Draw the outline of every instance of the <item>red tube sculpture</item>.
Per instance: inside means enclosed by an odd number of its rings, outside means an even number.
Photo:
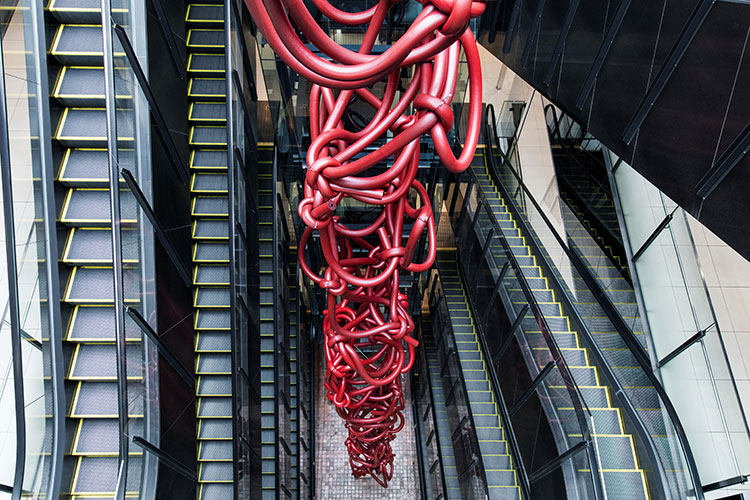
[[[359,52],[350,51],[333,41],[316,22],[302,0],[245,0],[254,21],[277,55],[296,72],[313,83],[309,100],[312,144],[307,152],[304,196],[297,210],[306,226],[299,243],[300,266],[308,277],[327,291],[327,308],[324,319],[327,396],[348,428],[347,448],[354,477],[370,475],[385,488],[392,477],[394,455],[389,443],[403,426],[404,400],[400,376],[412,367],[416,342],[405,296],[399,289],[399,271],[423,272],[433,264],[436,252],[434,215],[426,189],[416,180],[422,135],[428,132],[442,164],[454,174],[466,169],[474,156],[480,127],[482,93],[480,59],[468,21],[484,12],[484,2],[468,0],[419,0],[424,7],[402,37],[380,55],[370,54],[389,10],[397,0],[380,0],[373,8],[357,13],[344,12],[323,0],[312,0],[317,9],[333,21],[348,26],[368,24]],[[460,52],[463,47],[469,71],[469,117],[465,148],[456,159],[445,133],[453,126],[452,101],[456,85]],[[334,213],[344,198],[351,198],[380,210],[377,219],[366,228],[352,229]],[[346,131],[341,119],[355,96],[374,109],[374,119],[359,132]],[[303,252],[313,232],[317,230],[327,267],[320,276],[306,264]],[[428,251],[424,262],[413,262],[418,241],[427,233]],[[390,132],[393,136],[381,147],[361,156],[361,152]],[[391,159],[392,163],[383,173],[367,176],[368,169]],[[298,36],[299,31],[326,57],[315,55]],[[385,80],[383,96],[377,96],[368,88]],[[397,98],[401,76],[410,75],[410,82]],[[404,226],[413,219],[410,231],[404,235]]]

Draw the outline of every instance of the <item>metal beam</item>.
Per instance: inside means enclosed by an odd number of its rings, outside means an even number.
[[[593,90],[594,85],[608,55],[612,45],[618,33],[632,0],[621,0],[618,6],[611,24],[607,30],[581,90],[578,95],[576,102],[576,107],[581,110]]]
[[[623,141],[627,144],[631,143],[640,127],[643,123],[671,77],[675,69],[681,61],[689,46],[710,12],[716,0],[701,0],[696,6],[674,45],[665,60],[650,87],[623,132]]]
[[[737,136],[713,165],[708,170],[696,186],[696,194],[701,198],[705,200],[733,170],[747,154],[750,149],[750,121],[741,132]]]
[[[503,53],[507,54],[510,50],[512,46],[512,41],[515,34],[515,28],[518,23],[519,18],[520,14],[520,9],[522,0],[515,0],[512,9],[510,21],[508,26],[508,30],[503,44],[502,51]]]
[[[535,378],[530,385],[508,411],[511,416],[518,412],[518,411],[528,400],[533,394],[539,386],[553,370],[555,366],[555,361],[549,361]]]
[[[546,3],[546,0],[538,0],[537,6],[532,23],[532,25],[525,43],[521,61],[522,68],[526,68],[532,52],[532,47],[535,39],[536,39],[541,23],[543,9]]]
[[[549,86],[551,82],[562,55],[563,50],[572,26],[573,20],[577,12],[581,0],[571,0],[565,17],[564,23],[560,32],[543,81],[545,86]]]
[[[705,337],[706,333],[706,329],[705,329],[698,332],[692,336],[676,348],[661,360],[657,362],[657,368],[661,368],[681,354],[694,344],[700,341]]]
[[[655,229],[641,246],[633,255],[631,261],[636,262],[637,260],[648,248],[656,239],[663,230],[668,226],[672,219],[677,208],[677,206],[673,211],[665,216],[665,217]]]
[[[196,482],[198,478],[195,472],[183,464],[178,460],[147,441],[143,438],[135,435],[132,439],[133,443],[137,445],[145,451],[158,457],[159,461],[171,468],[187,479]]]

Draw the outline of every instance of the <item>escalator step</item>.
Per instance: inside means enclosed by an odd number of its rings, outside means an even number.
[[[206,265],[204,264],[196,266],[193,282],[197,285],[229,285],[230,277],[229,266],[213,265]]]
[[[234,496],[234,487],[232,484],[214,483],[201,483],[198,500],[231,500]]]
[[[231,463],[217,462],[205,462],[200,464],[199,475],[199,482],[204,483],[231,483],[233,480],[233,468]],[[211,498],[219,498],[215,496]],[[232,498],[231,496],[224,498]],[[230,488],[229,492],[232,492]]]
[[[618,492],[621,494],[608,494],[607,498],[614,500],[646,500],[649,498],[646,493],[647,489],[645,477],[642,470],[625,471],[621,470],[603,470],[602,473],[607,492]]]
[[[104,108],[65,108],[57,128],[54,138],[64,145],[71,147],[106,147],[106,112]],[[118,110],[116,114],[118,143],[127,143],[134,141],[133,114],[127,110]]]
[[[95,66],[101,66],[103,55],[103,43],[101,25],[63,24],[58,27],[50,52],[57,60],[66,65]]]
[[[208,102],[196,102],[191,104],[189,114],[189,121],[208,122],[226,122],[226,103]]]
[[[483,462],[486,469],[493,469],[506,470],[511,468],[511,460],[509,455],[503,454],[483,454]]]
[[[116,369],[115,345],[91,344],[77,344],[68,375],[69,380],[116,380],[117,376]],[[128,379],[140,378],[142,374],[142,359],[143,353],[140,345],[131,345],[126,347],[127,371]]]
[[[80,420],[75,437],[73,449],[71,454],[78,455],[117,456],[119,447],[119,425],[117,419],[88,418]],[[132,435],[143,436],[143,419],[129,419],[129,430]],[[140,454],[138,447],[134,447],[130,450],[131,456],[134,452]]]
[[[201,353],[197,356],[196,367],[196,374],[222,375],[231,374],[231,356],[223,353]]]
[[[62,223],[71,226],[109,226],[111,222],[109,205],[111,200],[107,189],[90,188],[69,189],[65,200],[60,218]],[[120,200],[121,204],[120,210],[122,221],[126,223],[136,222],[137,206],[135,199],[129,191],[121,190]]]
[[[69,233],[63,253],[63,262],[67,264],[87,264],[104,263],[112,265],[112,232],[107,228],[73,228]],[[139,235],[137,231],[124,229],[121,233],[122,237],[123,259],[126,263],[138,262],[138,251]]]
[[[202,98],[216,100],[224,100],[226,96],[226,80],[223,78],[191,78],[188,89],[188,96],[193,99]]]
[[[515,472],[512,470],[486,470],[486,474],[489,487],[496,486],[515,486],[516,483],[515,478]]]
[[[197,334],[196,348],[196,352],[231,352],[231,337],[229,332],[225,332],[201,332]]]
[[[194,263],[218,263],[229,262],[229,246],[225,243],[220,243],[199,241],[194,244],[193,259]]]
[[[196,170],[226,171],[227,158],[227,154],[226,150],[207,150],[203,149],[192,151],[191,156],[190,168]]]
[[[227,197],[215,196],[200,196],[193,199],[192,215],[195,217],[228,217],[228,201]]]
[[[201,441],[198,452],[198,461],[214,460],[217,461],[232,461],[232,443],[223,441]]]
[[[115,333],[116,331],[113,306],[80,305],[75,307],[68,325],[66,340],[70,342],[115,342]],[[125,320],[126,341],[138,341],[142,338],[140,329],[127,314]]]
[[[196,49],[206,51],[223,51],[225,43],[225,31],[222,29],[191,29],[188,33],[187,45],[188,49],[192,50]]]
[[[112,267],[76,267],[69,277],[64,296],[64,300],[69,303],[104,304],[110,304],[114,302],[113,283],[114,279]],[[123,272],[124,297],[126,302],[138,302],[140,293],[138,271],[126,268]]]
[[[482,381],[466,381],[465,383],[468,391],[489,391],[489,382],[486,380]]]
[[[488,485],[489,496],[489,500],[521,500],[520,489],[514,484],[512,485],[504,485],[500,486],[496,485]],[[514,471],[507,471],[506,476],[502,476],[506,478],[508,474],[512,474],[515,479]]]
[[[203,375],[199,378],[197,390],[197,395],[202,396],[231,396],[231,376],[215,376]]]
[[[193,239],[204,240],[204,239],[211,240],[227,240],[229,231],[228,226],[228,221],[222,220],[201,219],[193,221],[193,228],[192,235]]]
[[[92,105],[103,106],[105,94],[105,87],[104,72],[103,68],[97,67],[69,67],[67,66],[62,68],[55,85],[52,96],[66,106],[90,106]]]
[[[502,454],[507,454],[507,442],[505,442],[502,430],[498,428],[480,428],[476,428],[477,438],[480,442],[484,441],[491,442],[491,445],[495,448],[491,453]]]
[[[604,387],[579,386],[579,389],[588,407],[593,408],[605,408],[610,406],[610,400],[608,396],[608,389]],[[547,386],[551,401],[569,401],[570,397],[566,387],[562,385],[558,386]]]
[[[224,7],[220,4],[190,4],[187,9],[186,22],[191,23],[210,23],[223,24],[224,20]]]
[[[51,0],[47,8],[60,22],[96,23],[101,22],[101,3],[96,0]]]
[[[199,402],[198,413],[198,418],[230,418],[233,414],[232,410],[231,397],[202,397]]]
[[[199,422],[198,439],[207,440],[231,440],[233,431],[231,419],[201,419]]]
[[[109,185],[109,171],[107,149],[88,148],[86,149],[67,149],[63,158],[59,173],[58,180],[65,185],[73,187],[104,187]],[[120,163],[133,164],[133,150],[121,148],[118,152],[118,159]]]
[[[71,495],[95,495],[99,496],[114,495],[118,474],[119,459],[115,457],[85,457],[79,459],[76,469]],[[137,456],[129,458],[126,493],[130,496],[139,492],[142,463],[142,458]]]
[[[207,147],[215,147],[226,146],[227,142],[226,133],[226,127],[220,126],[192,126],[190,132],[190,143],[192,146]]]
[[[227,191],[227,175],[222,173],[197,173],[192,175],[191,191],[195,193],[206,193],[225,194]]]
[[[117,418],[118,414],[117,399],[117,382],[92,382],[84,381],[77,384],[70,412],[70,417],[77,418],[85,417],[96,418],[106,417]],[[133,398],[128,410],[129,416],[143,416],[143,398]],[[137,394],[142,384],[128,383],[128,395]]]
[[[206,309],[196,311],[195,328],[197,330],[210,330],[214,331],[225,330],[229,330],[231,323],[230,313],[228,311],[214,310],[204,310]]]
[[[188,64],[188,71],[191,73],[206,74],[210,73],[212,74],[223,75],[225,72],[225,56],[222,54],[210,54],[194,53],[189,55]]]
[[[629,434],[624,436],[597,436],[596,440],[596,444],[598,452],[598,457],[601,462],[601,469],[634,469],[637,467],[634,452],[634,447],[632,439]]]

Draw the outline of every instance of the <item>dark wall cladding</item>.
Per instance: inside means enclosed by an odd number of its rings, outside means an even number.
[[[494,42],[489,44],[489,29],[495,5],[491,2],[481,23],[479,42],[564,111],[586,126],[592,134],[744,256],[750,259],[750,242],[743,214],[750,212],[750,200],[745,187],[750,184],[750,159],[745,157],[704,201],[696,195],[696,185],[714,163],[750,122],[750,52],[747,48],[750,23],[750,4],[739,2],[716,2],[641,127],[636,139],[628,145],[623,141],[623,133],[699,2],[695,0],[632,0],[595,83],[593,90],[581,109],[577,109],[576,101],[588,75],[605,33],[620,2],[614,1],[581,0],[549,86],[544,81],[570,3],[547,0],[542,7],[538,33],[529,39],[529,34],[540,0],[523,0],[510,49],[506,55],[502,50],[508,24],[505,20],[514,2],[502,1]],[[522,60],[527,41],[531,43],[529,60],[524,68]]]
[[[192,288],[185,285],[175,266],[159,241],[155,238],[156,301],[158,313],[156,329],[162,341],[190,374],[194,373]],[[176,145],[180,157],[186,166],[188,161],[187,84],[175,66],[152,2],[147,2],[148,13],[147,20],[149,71],[150,86]],[[170,364],[160,355],[159,360],[159,385],[160,449],[189,469],[197,471],[196,448],[195,387],[188,387]],[[185,267],[191,271],[191,227],[189,186],[182,183],[159,136],[156,127],[151,127],[151,149],[153,208]],[[159,467],[156,497],[160,499],[181,499],[195,496],[195,484],[162,462]],[[185,39],[185,8],[182,2],[165,1],[164,6],[174,38],[179,41]],[[176,47],[182,60],[186,60],[184,43],[178,43]]]

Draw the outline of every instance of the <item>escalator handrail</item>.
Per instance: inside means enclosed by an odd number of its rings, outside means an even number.
[[[624,321],[609,297],[596,280],[577,254],[566,245],[543,210],[513,168],[509,168],[527,197],[534,206],[559,245],[592,291],[597,301],[654,387],[660,400],[675,431],[683,453],[696,497],[700,500],[704,498],[696,462],[684,429],[673,405],[661,383],[654,373],[647,353],[630,328]],[[555,273],[551,273],[551,280],[556,283],[564,298],[573,305],[573,301]],[[582,330],[594,350],[598,347],[587,327],[582,323]],[[519,217],[519,226],[523,228],[528,235],[532,234],[525,220]],[[487,114],[493,118],[486,121],[494,123],[494,107],[487,105]],[[548,258],[543,252],[539,252],[539,256],[549,267],[553,268]],[[491,153],[492,174],[497,174],[493,156]],[[510,164],[508,158],[497,148],[505,163]],[[516,208],[514,202],[509,197],[509,208]],[[582,321],[574,306],[570,310]],[[504,186],[498,182],[498,186],[507,197]],[[489,135],[490,131],[487,127],[484,134]],[[529,241],[535,245],[533,236]]]
[[[551,356],[554,360],[570,396],[582,435],[582,440],[586,443],[592,480],[596,494],[596,498],[604,498],[602,482],[592,438],[592,434],[588,419],[591,413],[578,386],[573,378],[572,374],[551,331],[536,299],[531,291],[531,287],[522,271],[520,264],[510,248],[509,244],[505,238],[501,236],[499,239],[515,273],[531,312],[536,320]],[[489,203],[484,192],[478,189],[476,194],[482,202],[497,234],[502,235],[502,229],[491,210],[488,209]],[[470,175],[470,182],[479,183],[471,167],[463,173]],[[483,349],[487,344],[483,329],[477,328],[478,333],[483,340]],[[496,400],[504,402],[504,400],[496,393]],[[490,365],[491,373],[494,373],[494,366]],[[512,429],[509,421],[505,425]],[[520,335],[517,330],[516,335]]]

